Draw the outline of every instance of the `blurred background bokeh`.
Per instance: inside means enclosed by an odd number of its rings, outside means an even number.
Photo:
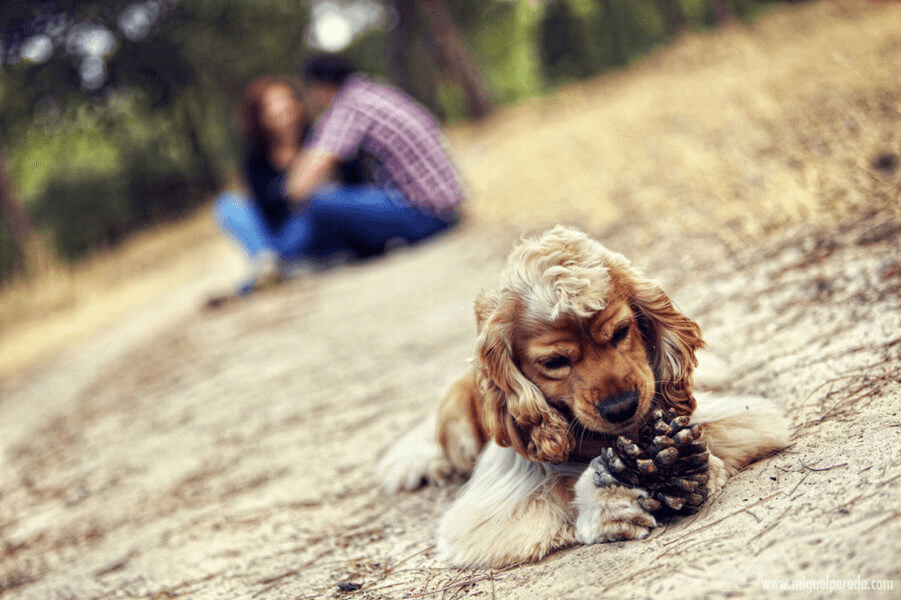
[[[266,73],[297,75],[306,58],[320,50],[341,51],[369,73],[395,83],[431,108],[446,124],[471,195],[467,213],[477,222],[535,225],[561,220],[601,228],[617,223],[651,223],[662,215],[683,223],[686,234],[715,235],[737,244],[783,226],[819,219],[837,223],[850,212],[897,205],[898,126],[901,115],[901,40],[895,3],[861,0],[790,2],[749,0],[146,0],[38,0],[0,3],[0,333],[7,337],[14,328],[77,304],[98,289],[160,268],[217,236],[205,209],[216,191],[241,184],[235,113],[241,89],[252,77]],[[654,236],[653,228],[636,228],[636,236]]]
[[[313,48],[347,52],[365,71],[380,75],[407,89],[449,122],[489,114],[492,102],[511,103],[628,63],[655,51],[685,28],[701,31],[726,18],[716,12],[724,7],[739,18],[751,18],[774,3],[756,1],[664,0],[431,1],[397,0],[305,1],[233,0],[225,3],[205,0],[60,0],[3,3],[0,13],[2,61],[0,144],[19,197],[38,230],[48,234],[52,248],[62,260],[75,260],[98,248],[114,246],[136,229],[184,214],[221,186],[237,170],[233,109],[244,83],[262,73],[296,73]],[[6,278],[23,261],[8,225],[0,238],[0,276]],[[460,54],[469,52],[474,63],[470,71]]]

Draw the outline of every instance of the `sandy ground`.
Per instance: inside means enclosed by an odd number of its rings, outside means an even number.
[[[481,288],[492,285],[514,233],[469,226],[429,245],[370,264],[315,276],[221,311],[190,314],[113,359],[106,355],[103,336],[55,362],[47,371],[8,390],[0,407],[5,446],[0,497],[0,529],[4,539],[0,588],[19,598],[297,598],[342,596],[340,584],[360,584],[348,597],[371,598],[435,597],[580,598],[764,596],[768,580],[892,580],[901,585],[898,556],[901,408],[901,220],[878,214],[841,232],[797,232],[743,253],[661,232],[654,249],[628,248],[638,264],[659,275],[682,308],[702,323],[730,391],[760,393],[785,406],[797,431],[793,448],[744,471],[697,516],[667,524],[646,541],[572,548],[539,563],[500,572],[447,569],[433,558],[431,528],[457,488],[430,489],[386,499],[374,486],[371,469],[380,452],[424,413],[466,361],[472,340],[471,300]],[[57,382],[48,394],[46,379],[80,371],[82,381]],[[82,370],[87,359],[103,362],[92,372]]]
[[[661,185],[686,197],[707,197],[676,182],[716,179],[714,168],[700,175],[689,164],[676,165],[652,183],[638,173],[626,183],[588,182],[571,203],[547,202],[537,181],[519,211],[500,219],[497,204],[510,201],[477,171],[503,165],[491,135],[459,134],[456,140],[475,191],[472,216],[460,229],[421,247],[399,250],[380,260],[304,277],[216,312],[201,310],[204,297],[234,279],[241,265],[224,245],[213,244],[131,305],[107,326],[38,364],[0,379],[0,597],[25,599],[318,598],[582,598],[901,597],[901,238],[900,177],[867,167],[873,151],[898,147],[901,86],[880,80],[874,93],[839,94],[860,131],[878,132],[855,145],[802,156],[809,173],[796,175],[794,193],[808,192],[817,220],[783,195],[763,210],[699,204],[660,204]],[[433,556],[432,527],[460,488],[455,486],[384,497],[372,477],[374,463],[389,444],[426,414],[467,362],[473,339],[472,301],[480,290],[491,287],[512,244],[523,232],[539,230],[554,220],[580,225],[660,280],[683,310],[701,323],[711,351],[700,367],[726,391],[761,394],[783,405],[795,429],[793,447],[742,472],[697,515],[660,526],[648,540],[567,549],[536,563],[495,571],[449,569]],[[818,25],[824,43],[840,43],[882,24],[881,52],[901,29],[898,12],[847,16],[834,12]],[[759,131],[781,132],[787,156],[808,142],[804,122],[781,128],[762,120]],[[778,189],[782,179],[759,182],[741,170],[737,188],[725,188],[720,199]],[[848,582],[894,588],[888,591],[815,590]],[[777,174],[776,160],[750,151],[749,172],[765,163]],[[606,213],[611,197],[634,208],[629,215]],[[845,185],[848,210],[835,209],[837,181]],[[596,184],[597,205],[592,209],[583,196]],[[646,86],[653,73],[637,75],[631,86]],[[732,222],[741,212],[769,217]],[[663,129],[660,152],[675,139]],[[895,42],[891,59],[899,64],[901,47]],[[889,92],[889,109],[876,100]]]

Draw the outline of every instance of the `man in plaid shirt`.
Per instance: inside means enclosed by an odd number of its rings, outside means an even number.
[[[288,233],[297,249],[347,248],[376,254],[392,241],[414,243],[446,229],[456,222],[463,195],[462,185],[446,149],[438,123],[429,112],[401,91],[358,75],[347,61],[335,55],[321,55],[311,59],[303,73],[311,86],[313,103],[325,111],[299,160],[289,171],[285,185],[286,196],[294,203],[299,217]],[[340,162],[350,160],[362,165],[362,183],[358,185],[326,185],[327,181]]]

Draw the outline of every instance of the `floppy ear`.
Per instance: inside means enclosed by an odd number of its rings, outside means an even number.
[[[520,310],[518,298],[511,295],[505,298],[498,294],[484,294],[476,301],[476,315],[479,330],[475,355],[476,378],[483,401],[482,416],[488,435],[501,446],[511,447],[530,460],[542,462],[565,462],[574,445],[574,439],[567,422],[560,413],[550,406],[538,388],[522,374],[518,366],[513,347],[513,327]]]
[[[477,297],[474,307],[477,327],[477,332],[481,334],[484,324],[495,311],[499,303],[499,294],[495,293],[483,292]]]
[[[690,415],[697,406],[692,393],[692,373],[698,362],[694,353],[705,346],[699,325],[676,309],[671,300],[656,282],[637,277],[631,282],[633,287],[632,304],[638,316],[638,323],[643,335],[650,363],[656,379],[657,397],[664,407],[674,408],[679,415]]]

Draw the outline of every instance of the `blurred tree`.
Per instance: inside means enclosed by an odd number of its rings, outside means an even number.
[[[479,10],[473,10],[470,2],[467,7],[460,1],[450,3],[449,7],[456,21],[469,37],[475,54],[478,58],[483,75],[495,99],[502,102],[511,102],[542,92],[545,88],[546,80],[542,72],[540,38],[540,29],[546,9],[544,3],[519,1],[497,1],[484,3]]]
[[[735,19],[735,15],[729,3],[728,0],[712,0],[714,13],[715,23],[718,26],[723,26]]]
[[[197,167],[206,179],[211,161],[211,148],[204,148],[203,129],[222,117],[222,111],[235,104],[246,81],[259,74],[276,72],[297,73],[308,51],[303,36],[309,22],[308,1],[246,0],[224,3],[213,0],[42,0],[38,2],[3,2],[0,6],[0,69],[5,79],[17,79],[11,85],[24,94],[23,101],[4,93],[1,113],[5,121],[26,122],[50,106],[60,106],[70,102],[101,108],[112,98],[128,92],[148,98],[147,110],[167,112],[180,127],[188,145],[197,151]],[[105,35],[113,39],[113,48],[100,58],[104,76],[88,87],[83,75],[86,62],[97,58],[84,49]],[[48,55],[33,63],[22,52],[39,37],[51,46]],[[100,28],[102,34],[90,38],[90,28]]]
[[[20,260],[28,275],[36,275],[47,271],[53,263],[52,253],[47,247],[34,227],[28,214],[21,202],[17,189],[10,175],[4,150],[0,146],[0,210],[11,236]]]
[[[666,15],[670,36],[678,36],[686,30],[687,26],[685,15],[678,0],[657,0],[662,13]]]
[[[392,5],[396,13],[397,20],[390,32],[387,47],[388,72],[392,81],[399,87],[418,100],[440,118],[444,118],[444,111],[440,104],[438,96],[438,81],[435,62],[434,51],[429,51],[434,42],[421,24],[416,0],[393,0]]]
[[[392,32],[389,44],[389,68],[392,80],[403,90],[412,93],[412,81],[408,59],[412,47],[415,41],[417,26],[417,18],[415,0],[394,0],[393,4],[397,17],[397,22]]]
[[[436,46],[437,63],[441,71],[451,76],[461,87],[464,94],[468,115],[477,120],[487,117],[493,110],[493,103],[473,58],[464,40],[453,21],[444,0],[416,0],[428,24]]]
[[[598,58],[592,54],[589,44],[590,37],[586,29],[586,22],[572,8],[568,0],[548,0],[539,31],[539,42],[543,70],[545,77],[554,83],[585,77],[593,72]]]
[[[216,188],[238,153],[232,142],[233,121],[229,116],[247,80],[261,73],[298,71],[307,51],[303,34],[309,21],[308,1],[245,0],[226,3],[209,0],[42,0],[38,2],[0,2],[0,148],[11,152],[10,169],[16,165],[15,150],[32,130],[66,130],[66,120],[84,110],[97,116],[89,119],[102,128],[101,135],[115,145],[117,159],[94,163],[91,173],[68,170],[68,155],[53,156],[54,166],[28,198],[21,199],[14,189],[3,189],[4,220],[17,219],[22,222],[7,225],[18,245],[19,232],[35,229],[19,217],[27,217],[24,207],[34,211],[35,225],[56,230],[63,226],[86,232],[95,231],[93,224],[76,222],[82,213],[65,211],[61,203],[78,200],[62,191],[64,185],[108,199],[112,234],[102,239],[119,239],[130,229],[183,212]],[[118,192],[126,193],[130,216],[123,215],[122,198],[98,189],[105,182],[112,183]],[[83,219],[107,218],[103,210],[94,210],[95,201],[90,211],[84,210]],[[89,81],[84,74],[91,65],[101,76]],[[69,215],[62,221],[54,217],[54,204],[58,214]],[[56,196],[42,192],[43,188],[55,190]],[[16,198],[20,210],[11,209]],[[72,249],[83,245],[73,240]]]
[[[609,62],[609,66],[621,66],[626,64],[628,60],[625,44],[623,29],[623,25],[620,14],[613,0],[598,0],[601,8],[601,18],[603,37],[607,42]]]

